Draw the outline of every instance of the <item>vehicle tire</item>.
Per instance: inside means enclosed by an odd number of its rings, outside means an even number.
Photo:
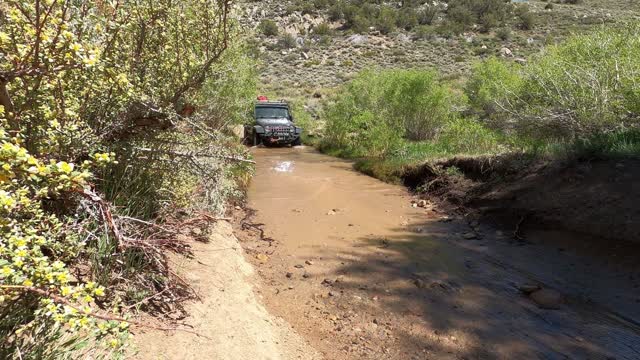
[[[254,131],[253,134],[253,146],[258,146],[261,142],[260,136]]]
[[[245,126],[243,134],[242,144],[248,146],[252,146],[252,131]]]
[[[301,137],[296,138],[292,143],[292,146],[298,146],[302,145]]]

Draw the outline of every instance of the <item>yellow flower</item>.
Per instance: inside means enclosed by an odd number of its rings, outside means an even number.
[[[117,75],[116,79],[119,85],[124,86],[128,85],[129,82],[126,74],[122,73],[118,75]]]
[[[71,44],[69,48],[73,51],[77,53],[78,52],[82,49],[82,45],[81,45],[77,43],[73,43],[75,44]]]
[[[61,292],[62,296],[67,296],[71,294],[72,292],[72,288],[67,286],[63,286],[61,289]]]
[[[119,343],[117,339],[112,339],[109,341],[109,345],[114,348],[118,347]]]
[[[83,62],[84,64],[90,67],[95,65],[97,62],[97,58],[94,56],[84,57]]]
[[[10,37],[7,33],[3,32],[0,32],[0,44],[6,44],[10,42]]]
[[[74,164],[70,164],[66,162],[62,161],[56,164],[57,168],[62,172],[68,174],[72,172],[74,168]]]
[[[23,287],[24,286],[30,287],[34,285],[32,281],[30,279],[26,279],[23,283]]]
[[[64,283],[68,281],[68,276],[67,274],[63,272],[64,273],[59,273],[56,278],[57,278],[58,281]]]
[[[101,297],[105,295],[105,292],[103,287],[100,287],[94,290],[94,294],[99,297]]]
[[[8,266],[4,266],[2,269],[2,271],[0,273],[1,274],[5,276],[8,276],[15,272],[14,271],[14,270]]]
[[[62,35],[65,39],[70,40],[73,38],[73,33],[70,32],[66,30],[62,32]]]

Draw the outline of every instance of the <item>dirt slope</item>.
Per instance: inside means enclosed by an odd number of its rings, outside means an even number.
[[[265,284],[259,288],[270,311],[284,318],[328,359],[566,359],[636,359],[640,353],[640,290],[638,266],[619,268],[599,259],[544,243],[517,241],[508,233],[464,217],[449,218],[432,207],[416,208],[411,206],[411,197],[404,188],[388,185],[353,171],[350,163],[318,154],[308,149],[256,149],[258,168],[249,194],[250,204],[258,212],[252,217],[239,216],[237,234],[263,278]],[[544,288],[530,297],[520,290]]]
[[[239,360],[252,359],[290,360],[295,359],[315,359],[320,357],[280,318],[269,315],[254,294],[251,279],[254,274],[252,266],[245,261],[242,250],[228,223],[220,222],[212,230],[209,243],[193,243],[195,259],[181,259],[178,265],[178,273],[194,286],[203,301],[190,303],[186,308],[190,316],[184,321],[202,337],[185,332],[168,333],[157,331],[149,331],[135,336],[138,351],[137,359],[235,359]]]

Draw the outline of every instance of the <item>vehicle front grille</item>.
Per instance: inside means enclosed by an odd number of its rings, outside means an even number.
[[[268,132],[274,136],[288,136],[292,133],[292,129],[291,127],[283,126],[276,126],[272,127],[269,127],[269,131]]]

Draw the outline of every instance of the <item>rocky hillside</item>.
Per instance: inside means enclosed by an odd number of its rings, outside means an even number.
[[[450,0],[443,2],[413,1],[403,5],[373,5],[366,1],[283,1],[267,0],[243,2],[240,9],[243,26],[256,30],[252,42],[263,61],[261,74],[263,89],[287,97],[318,95],[318,91],[340,84],[365,67],[396,68],[416,68],[435,67],[451,79],[463,76],[474,61],[493,55],[505,57],[522,63],[549,44],[555,43],[572,33],[581,33],[605,23],[620,23],[639,16],[640,4],[633,0],[575,0],[539,1],[514,0],[512,4],[496,1],[509,7],[496,12],[495,19],[488,19],[484,11],[474,16],[472,7],[460,9],[460,4],[491,3],[491,0]],[[348,6],[358,2],[358,10],[349,10]],[[350,11],[361,11],[349,16]]]

